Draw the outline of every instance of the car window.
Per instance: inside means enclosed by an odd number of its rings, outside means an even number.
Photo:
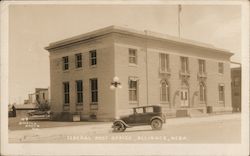
[[[143,108],[137,108],[136,110],[135,108],[135,113],[143,113]]]
[[[159,107],[154,107],[154,112],[156,113],[160,113],[161,112],[161,108]]]
[[[152,113],[153,111],[153,107],[147,107],[145,108],[147,113]]]

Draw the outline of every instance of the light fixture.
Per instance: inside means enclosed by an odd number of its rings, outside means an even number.
[[[116,75],[113,79],[113,82],[111,82],[110,89],[113,90],[118,87],[118,88],[122,88],[120,81],[119,83],[119,79]]]

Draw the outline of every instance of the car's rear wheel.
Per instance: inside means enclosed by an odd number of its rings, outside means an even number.
[[[155,119],[151,121],[151,126],[153,130],[158,130],[162,129],[162,121],[159,119]]]
[[[125,131],[126,127],[125,126],[122,122],[116,122],[115,124],[114,122],[113,131],[116,132],[121,132]]]

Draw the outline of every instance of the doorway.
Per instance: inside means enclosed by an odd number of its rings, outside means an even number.
[[[181,97],[181,107],[188,107],[189,105],[189,97],[188,92],[189,94],[188,89],[181,89],[180,93]]]

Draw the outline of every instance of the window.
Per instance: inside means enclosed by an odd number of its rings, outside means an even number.
[[[129,80],[129,101],[132,102],[137,102],[138,98],[138,94],[137,89],[138,87],[137,80],[131,80],[133,79]]]
[[[186,57],[181,57],[181,71],[184,73],[188,72],[188,58]]]
[[[91,91],[91,102],[94,103],[98,103],[98,80],[96,79],[91,79],[90,82],[91,87],[90,85]]]
[[[205,60],[198,60],[199,64],[199,73],[205,73],[206,72],[205,67]]]
[[[77,104],[82,104],[83,102],[83,87],[82,80],[77,80],[76,82],[76,86],[77,100]]]
[[[153,113],[154,112],[153,107],[145,107],[146,112],[149,113]]]
[[[45,93],[43,93],[43,99],[45,99]]]
[[[69,82],[64,82],[63,84],[64,98],[64,105],[68,105],[70,102],[70,93],[69,95],[70,91],[69,86]]]
[[[160,71],[163,72],[167,72],[169,69],[169,55],[168,54],[160,53]]]
[[[234,77],[233,81],[234,87],[238,87],[242,84],[241,83],[240,77]]]
[[[69,60],[68,56],[66,56],[62,58],[63,60],[63,70],[68,70],[69,68]]]
[[[220,62],[218,64],[218,72],[222,74],[224,73],[224,64]]]
[[[162,81],[161,83],[160,94],[160,101],[164,103],[165,102],[169,102],[169,86],[167,82],[166,81]]]
[[[133,109],[135,110],[135,114],[140,113],[144,113],[144,112],[143,108],[135,108],[137,109]]]
[[[204,102],[203,103],[206,101],[206,88],[204,83],[200,83],[200,102]]]
[[[90,54],[90,66],[95,66],[97,63],[97,55],[96,50],[93,50],[89,52]]]
[[[77,68],[81,68],[82,66],[82,55],[80,52],[79,54],[75,54],[76,65],[75,63],[76,67]]]
[[[225,89],[224,91],[224,86],[225,85],[221,84],[219,86],[219,100],[220,102],[224,102],[224,98],[225,100],[224,96],[226,95],[224,93]]]
[[[132,64],[137,64],[137,53],[136,49],[129,49],[129,63]]]

